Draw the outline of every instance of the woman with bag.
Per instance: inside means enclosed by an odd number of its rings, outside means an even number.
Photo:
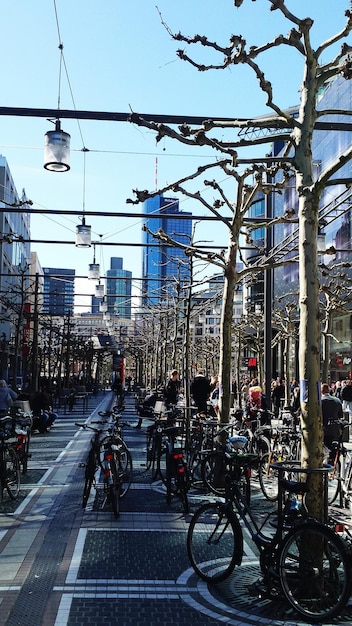
[[[8,414],[11,406],[12,408],[14,400],[17,398],[17,393],[12,390],[7,384],[5,380],[0,380],[0,415],[2,416]]]

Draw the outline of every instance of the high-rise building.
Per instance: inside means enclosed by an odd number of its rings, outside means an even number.
[[[142,276],[143,280],[143,294],[142,298],[143,304],[154,304],[166,300],[168,295],[174,293],[176,282],[187,284],[191,281],[189,259],[181,248],[169,246],[155,239],[152,235],[145,231],[143,242]],[[144,204],[144,212],[148,217],[152,214],[159,216],[145,221],[151,231],[155,232],[161,229],[174,240],[185,245],[190,244],[192,233],[192,220],[184,216],[192,216],[191,212],[180,212],[178,199],[172,198],[165,198],[161,195],[148,199]]]
[[[132,272],[123,269],[123,259],[119,257],[112,257],[110,260],[110,268],[106,273],[106,284],[107,306],[108,312],[114,315],[117,315],[122,318],[127,319],[131,319],[131,298]]]
[[[43,313],[56,316],[73,315],[74,309],[74,291],[75,269],[43,268],[44,282]]]

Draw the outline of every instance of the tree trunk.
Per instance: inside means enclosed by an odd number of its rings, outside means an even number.
[[[316,84],[316,61],[312,54],[307,60],[306,71],[302,87],[302,94],[299,118],[295,136],[296,143],[297,191],[299,199],[299,268],[300,290],[299,298],[300,308],[299,357],[302,423],[302,466],[311,469],[322,467],[322,418],[320,398],[320,335],[319,288],[317,243],[320,191],[313,181],[312,137],[316,114],[315,108]],[[309,495],[308,506],[310,515],[319,518],[323,517],[323,506],[321,484],[319,474],[314,474],[314,479],[311,483],[312,488]]]
[[[219,372],[220,384],[220,394],[219,403],[220,421],[224,423],[229,422],[231,405],[231,381],[232,365],[232,333],[233,311],[233,305],[235,289],[237,282],[236,262],[237,250],[236,238],[233,234],[230,238],[228,250],[228,259],[226,264],[222,310],[221,325],[220,354]]]

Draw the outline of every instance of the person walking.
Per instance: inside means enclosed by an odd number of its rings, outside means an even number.
[[[346,379],[345,385],[342,389],[340,397],[343,406],[343,410],[349,412],[350,420],[351,422],[352,412],[352,382],[350,378]]]
[[[199,413],[207,413],[207,400],[209,399],[211,391],[211,385],[209,379],[205,377],[203,369],[198,371],[191,384],[190,392],[193,400],[197,408]]]
[[[164,398],[167,409],[171,405],[175,405],[177,404],[180,387],[179,375],[177,370],[173,369],[171,373],[170,377],[164,388]]]
[[[277,378],[272,389],[271,396],[274,414],[276,419],[279,417],[280,410],[282,401],[285,397],[285,386],[282,380]]]
[[[5,380],[0,380],[0,415],[2,416],[6,415],[13,404],[14,400],[16,400],[18,396],[16,392],[11,389],[7,384]]]
[[[343,408],[342,403],[339,398],[335,397],[330,394],[330,389],[328,383],[323,383],[321,387],[321,395],[322,415],[323,421],[324,443],[331,451],[332,445],[332,441],[336,438],[335,429],[331,428],[329,430],[329,426],[338,420],[343,420]]]

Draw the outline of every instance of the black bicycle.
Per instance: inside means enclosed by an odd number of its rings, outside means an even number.
[[[120,506],[119,501],[126,493],[130,485],[131,479],[125,480],[124,461],[124,450],[121,445],[117,443],[114,437],[106,436],[106,429],[98,428],[89,424],[76,423],[76,425],[84,429],[89,429],[93,431],[94,435],[91,440],[91,445],[85,465],[85,481],[82,502],[82,507],[86,508],[93,484],[95,489],[99,489],[99,480],[101,475],[103,480],[103,491],[105,495],[104,506],[107,501],[111,504],[115,518],[119,517]]]
[[[170,505],[173,497],[178,497],[182,503],[184,514],[188,514],[189,510],[188,496],[187,495],[190,484],[186,462],[184,456],[184,450],[177,438],[180,433],[180,428],[176,426],[169,426],[164,429],[164,433],[167,437],[166,447],[159,460],[159,468],[163,468],[163,459],[165,459],[165,474],[162,469],[160,474],[166,486],[166,492],[167,504]]]
[[[22,469],[22,474],[26,475],[28,468],[28,459],[31,458],[31,454],[29,452],[29,446],[30,442],[32,425],[33,421],[31,416],[23,413],[17,413],[15,417],[15,435],[16,441],[14,444],[18,457],[20,466]]]
[[[279,493],[277,510],[268,514],[265,521],[259,526],[240,488],[238,478],[227,475],[225,501],[206,503],[197,510],[190,523],[187,539],[188,555],[193,568],[201,578],[210,583],[218,583],[228,577],[236,566],[241,565],[244,552],[244,544],[241,520],[258,550],[265,592],[276,595],[281,590],[293,609],[309,621],[318,621],[336,616],[344,609],[351,594],[351,555],[347,545],[340,536],[324,523],[308,518],[304,503],[305,496],[309,489],[310,475],[315,472],[326,472],[325,468],[310,471],[286,465],[276,464],[279,475]],[[264,534],[262,529],[271,517],[274,534]],[[299,480],[286,480],[283,476],[285,472],[295,473]],[[239,475],[242,465],[242,455],[238,455]],[[299,479],[303,471],[306,475],[307,481]]]
[[[9,416],[0,417],[0,500],[2,501],[5,489],[11,499],[16,499],[19,493],[20,487],[20,469],[18,456],[15,448],[9,440],[14,437],[13,430],[13,418]]]

